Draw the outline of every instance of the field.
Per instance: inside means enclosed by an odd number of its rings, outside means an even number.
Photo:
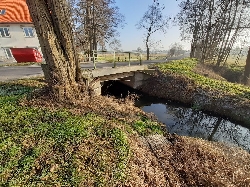
[[[98,56],[96,59],[97,62],[113,62],[115,58],[116,63],[117,62],[122,61],[122,62],[127,61],[129,61],[129,54],[127,52],[121,53],[116,52],[115,57],[114,59],[114,54],[110,52],[100,52],[99,51]],[[150,54],[150,60],[161,59],[166,59],[166,54],[162,53],[160,54]],[[140,61],[140,54],[136,53],[131,53],[130,57],[130,61]],[[141,57],[143,61],[146,60],[146,54],[143,53]],[[86,58],[82,56],[81,59],[81,61],[86,61]]]

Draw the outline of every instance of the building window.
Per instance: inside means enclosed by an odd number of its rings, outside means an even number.
[[[8,28],[4,27],[0,27],[0,37],[10,37],[9,30]]]
[[[6,10],[4,9],[0,9],[0,15],[4,15],[6,12]]]
[[[33,28],[31,27],[24,27],[23,30],[26,38],[27,37],[34,37],[34,35]]]
[[[6,58],[13,58],[12,52],[11,52],[10,48],[4,48],[4,51],[6,55]]]

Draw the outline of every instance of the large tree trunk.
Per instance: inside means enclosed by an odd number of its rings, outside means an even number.
[[[82,79],[81,71],[79,62],[74,43],[74,38],[72,28],[70,21],[70,11],[66,0],[27,0],[27,4],[32,18],[41,47],[41,48],[49,70],[47,80],[48,85],[53,95],[57,100],[74,99],[79,93],[79,83]]]
[[[250,86],[250,48],[249,48],[247,57],[246,62],[244,74],[243,81],[244,84]]]

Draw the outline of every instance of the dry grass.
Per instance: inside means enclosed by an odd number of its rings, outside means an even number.
[[[236,64],[237,56],[230,56],[227,61],[226,64],[230,65],[235,64]],[[244,66],[246,63],[246,56],[242,56],[244,57],[239,58],[237,62],[237,65]]]
[[[21,105],[26,106],[34,106],[40,108],[48,108],[52,111],[56,110],[59,108],[65,108],[75,114],[83,114],[94,113],[102,116],[108,119],[113,119],[113,118],[122,120],[130,123],[141,118],[141,116],[145,116],[148,118],[155,120],[155,116],[146,113],[134,106],[134,100],[133,96],[129,96],[123,99],[117,99],[113,97],[108,97],[96,95],[91,96],[87,95],[83,95],[80,99],[68,102],[69,101],[64,101],[60,102],[56,101],[48,94],[43,94],[47,92],[43,90],[38,90],[33,96],[25,98],[20,102]]]
[[[202,64],[197,64],[193,71],[198,74],[214,79],[219,80],[225,80],[223,81],[227,80],[221,76],[217,73],[210,67]]]
[[[244,69],[246,62],[246,56],[242,57],[236,62],[236,58],[238,58],[234,56],[230,56],[225,64],[221,64],[219,67],[214,64],[213,62],[209,61],[206,62],[206,64],[198,64],[195,72],[202,75],[210,77],[208,76],[212,75],[210,78],[219,79],[217,78],[223,77],[225,81],[226,80],[230,82],[237,83],[242,83],[242,81]],[[218,74],[214,76],[213,73]],[[200,68],[203,71],[199,71]]]
[[[169,186],[173,187],[180,186],[186,187],[193,186],[233,186],[246,187],[250,185],[250,155],[246,151],[233,147],[228,147],[224,145],[199,139],[187,137],[182,137],[175,135],[167,137],[159,136],[158,135],[135,140],[131,146],[134,153],[134,156],[131,161],[130,168],[132,174],[128,186],[146,186],[150,187],[161,186]]]

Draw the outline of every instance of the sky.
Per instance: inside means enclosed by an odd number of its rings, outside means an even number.
[[[149,5],[153,3],[153,0],[116,0],[116,4],[120,10],[119,12],[125,16],[125,25],[123,29],[118,29],[120,36],[118,38],[121,42],[122,47],[121,48],[126,51],[135,50],[139,47],[143,50],[147,49],[146,48],[143,42],[143,38],[145,31],[140,30],[136,29],[136,25],[142,17],[147,10]],[[183,45],[184,49],[188,50],[190,46],[188,42],[182,42],[181,40],[179,28],[177,26],[173,26],[170,22],[170,26],[165,35],[159,32],[152,35],[152,39],[155,41],[161,40],[161,44],[157,48],[160,50],[168,50],[171,44],[177,42]],[[159,0],[159,3],[165,5],[164,14],[173,17],[179,12],[178,3],[176,0]]]

